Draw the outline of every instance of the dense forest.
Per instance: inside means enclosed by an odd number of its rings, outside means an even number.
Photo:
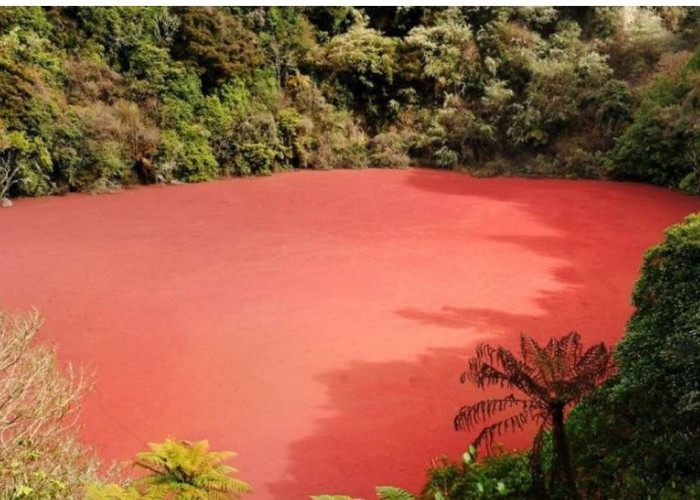
[[[698,89],[700,10],[677,7],[644,8],[540,8],[312,7],[306,8],[20,7],[0,9],[0,197],[44,195],[72,191],[102,192],[137,183],[197,182],[229,175],[267,174],[283,169],[425,166],[467,170],[480,175],[506,174],[642,180],[697,193],[700,146]]]

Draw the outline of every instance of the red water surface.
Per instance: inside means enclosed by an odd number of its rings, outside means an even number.
[[[645,248],[661,240],[663,228],[700,209],[700,200],[650,186],[584,181],[505,179],[475,179],[454,172],[407,170],[300,172],[166,188],[148,187],[110,195],[19,200],[13,208],[0,211],[0,299],[3,307],[38,307],[46,316],[43,339],[58,343],[60,358],[94,368],[97,387],[84,403],[83,436],[106,461],[127,459],[149,442],[169,437],[210,440],[214,449],[236,450],[240,477],[253,483],[257,498],[302,499],[311,494],[332,493],[371,497],[375,485],[390,484],[419,489],[431,458],[444,453],[457,458],[473,436],[452,430],[452,419],[459,407],[485,395],[457,381],[467,357],[481,340],[513,346],[521,330],[543,339],[577,329],[587,342],[619,340],[630,311],[629,298]],[[508,447],[526,445],[529,437],[523,433],[504,440]]]

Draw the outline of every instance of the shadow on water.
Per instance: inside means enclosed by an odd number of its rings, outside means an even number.
[[[317,421],[315,434],[293,444],[290,449],[291,465],[286,480],[271,485],[270,489],[276,498],[295,499],[308,498],[310,494],[334,494],[369,495],[375,486],[423,471],[427,465],[425,453],[430,457],[465,448],[464,437],[454,435],[451,425],[452,410],[445,411],[445,400],[459,401],[461,387],[456,378],[463,368],[467,351],[458,349],[431,349],[414,360],[379,363],[353,362],[346,368],[321,375],[318,379],[326,386],[329,416]],[[449,435],[459,444],[446,451],[443,441],[434,437]],[[423,478],[420,472],[411,484],[401,483],[404,487],[418,488]]]
[[[524,210],[548,232],[546,236],[521,235],[516,227],[505,228],[492,238],[556,260],[564,264],[552,269],[550,280],[558,285],[557,292],[538,292],[534,298],[539,314],[517,314],[485,308],[470,308],[451,303],[433,311],[410,307],[394,311],[400,317],[423,326],[430,333],[444,329],[471,329],[512,349],[522,331],[541,339],[575,330],[581,333],[586,345],[599,341],[613,343],[619,339],[631,311],[629,297],[644,250],[661,239],[663,229],[697,208],[697,201],[680,197],[676,200],[666,191],[639,185],[576,181],[508,179],[473,179],[455,174],[417,170],[408,175],[407,184],[422,191],[457,196],[477,196],[513,203],[516,210]],[[458,379],[474,346],[469,347],[429,349],[414,359],[380,363],[357,362],[318,377],[327,389],[328,416],[315,422],[316,433],[292,444],[289,451],[290,466],[285,479],[269,486],[276,498],[294,499],[322,493],[347,494],[370,498],[375,485],[390,483],[417,490],[424,481],[423,473],[433,457],[445,454],[456,458],[465,449],[471,436],[454,433],[451,421],[459,407],[481,399],[484,393],[459,384]],[[519,447],[528,445],[528,435],[520,435],[507,439],[507,446]]]

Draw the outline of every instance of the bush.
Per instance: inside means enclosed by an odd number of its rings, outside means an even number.
[[[455,463],[443,456],[434,460],[427,472],[428,480],[418,498],[407,491],[396,487],[383,486],[375,488],[380,500],[432,500],[436,499],[455,500],[499,498],[525,498],[532,494],[532,482],[530,472],[529,458],[527,453],[502,453],[486,458],[481,462],[476,461],[476,450],[472,447],[463,454],[461,463]]]
[[[428,471],[429,479],[422,493],[424,498],[432,500],[438,492],[446,499],[492,498],[496,497],[515,498],[522,498],[531,493],[532,483],[528,453],[502,453],[498,455],[490,456],[479,462],[475,462],[473,453],[465,453],[462,466],[452,463],[444,458],[436,461]]]
[[[275,152],[267,144],[259,143],[244,143],[239,148],[239,155],[236,164],[237,172],[243,175],[257,174],[264,175],[270,175],[274,169]]]
[[[188,182],[199,182],[214,179],[218,174],[218,166],[208,141],[209,133],[202,125],[184,124],[179,134],[170,134],[168,138],[168,144],[164,144],[164,148],[173,148],[164,155],[171,158],[175,161],[177,178]]]
[[[697,54],[689,58],[678,74],[662,75],[645,89],[643,101],[635,114],[633,123],[629,127],[618,139],[606,162],[607,172],[612,178],[638,180],[671,187],[680,187],[691,192],[697,191],[697,185],[694,180],[700,170],[700,131],[697,126],[700,121],[700,103],[696,97],[699,83],[696,67]]]
[[[571,419],[572,449],[576,450],[586,489],[607,496],[621,496],[690,497],[689,489],[700,481],[700,394],[700,295],[700,215],[695,215],[666,231],[666,240],[646,252],[640,278],[634,288],[633,303],[636,308],[623,339],[618,346],[616,358],[620,373],[601,390],[574,411]]]
[[[245,493],[252,491],[249,484],[235,477],[237,470],[225,463],[237,454],[230,452],[210,452],[208,441],[189,442],[167,439],[162,443],[149,443],[150,451],[139,453],[133,465],[147,472],[134,481],[128,481],[124,484],[104,483],[94,482],[87,486],[86,496],[88,500],[123,500],[176,498],[181,499],[239,499]]]
[[[314,125],[311,119],[300,114],[295,108],[289,107],[280,110],[277,119],[278,127],[280,131],[281,139],[287,153],[287,157],[293,166],[299,168],[305,168],[309,167],[313,151],[313,139],[312,134]]]
[[[612,178],[643,181],[666,186],[677,186],[689,172],[691,167],[688,160],[688,142],[689,130],[685,113],[679,105],[672,106],[652,106],[642,109],[636,114],[634,122],[617,141],[606,163],[607,172]]]
[[[381,133],[372,138],[370,145],[370,165],[377,167],[385,167],[392,168],[409,166],[411,160],[407,153],[407,148],[403,137],[397,132],[392,131]]]
[[[33,341],[43,321],[37,313],[12,313],[0,311],[0,420],[0,497],[5,498],[48,498],[67,499],[80,497],[84,484],[95,479],[99,463],[91,451],[81,446],[77,438],[76,418],[80,400],[87,388],[88,382],[81,372],[59,365],[54,349],[44,345],[34,346]]]

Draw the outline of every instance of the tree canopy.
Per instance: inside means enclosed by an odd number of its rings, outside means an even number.
[[[0,7],[0,177],[3,196],[30,196],[75,191],[102,191],[136,183],[207,180],[224,175],[266,174],[291,168],[431,166],[468,169],[483,176],[497,174],[636,179],[697,192],[697,83],[700,16],[692,7],[489,8],[483,7],[288,7],[182,7]]]

